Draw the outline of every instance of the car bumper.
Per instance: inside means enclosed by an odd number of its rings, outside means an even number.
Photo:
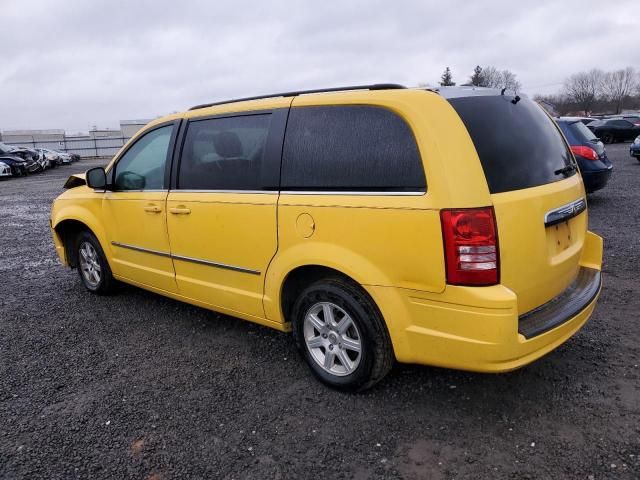
[[[611,166],[610,168],[594,171],[587,171],[581,172],[586,191],[589,193],[594,192],[601,189],[605,187],[609,180],[611,176],[613,168]]]
[[[632,147],[630,149],[630,156],[637,158],[640,158],[640,147],[636,148]]]
[[[518,316],[516,293],[502,285],[483,287],[467,287],[447,286],[444,292],[437,294],[387,287],[366,286],[377,304],[386,307],[381,309],[386,320],[397,360],[406,363],[415,363],[482,372],[502,372],[517,369],[545,355],[566,341],[582,327],[592,314],[600,292],[600,273],[602,254],[602,238],[588,231],[581,261],[581,273],[573,284],[554,300],[527,314]],[[591,282],[584,282],[580,275],[587,275]],[[558,304],[566,308],[557,308]]]
[[[55,229],[51,227],[50,229],[54,244],[60,263],[65,266],[70,266],[66,254],[65,248],[63,243]]]

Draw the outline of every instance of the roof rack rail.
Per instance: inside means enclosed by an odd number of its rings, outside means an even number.
[[[228,100],[198,105],[190,108],[189,110],[194,110],[214,106],[245,101],[272,98],[285,97],[289,97],[306,94],[333,92],[356,90],[380,90],[405,89],[406,87],[399,84],[384,83],[380,84],[362,85],[306,90],[295,91],[248,97]]]

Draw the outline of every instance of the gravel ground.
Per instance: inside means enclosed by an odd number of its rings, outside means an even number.
[[[288,335],[184,304],[128,286],[112,297],[97,297],[84,291],[75,272],[61,267],[57,261],[48,229],[49,207],[70,172],[86,170],[97,163],[85,161],[28,178],[0,181],[0,429],[0,479],[127,478],[162,480],[177,478],[429,478],[529,478],[640,479],[640,369],[638,325],[640,306],[638,282],[640,215],[640,163],[628,157],[628,144],[608,147],[616,169],[608,188],[589,197],[591,229],[605,237],[605,288],[592,320],[574,338],[538,362],[510,374],[477,374],[409,365],[396,366],[384,382],[362,395],[336,393],[315,381],[299,357]]]

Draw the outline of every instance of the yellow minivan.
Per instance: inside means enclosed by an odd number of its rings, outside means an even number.
[[[105,169],[97,167],[70,179],[52,207],[51,224],[56,250],[63,264],[78,269],[82,283],[91,293],[109,293],[117,280],[196,305],[292,333],[304,359],[318,379],[341,390],[362,390],[382,379],[396,361],[484,372],[514,370],[548,353],[571,337],[590,317],[601,288],[602,239],[587,230],[586,192],[569,147],[553,121],[530,99],[498,90],[464,87],[424,90],[384,84],[278,94],[204,105],[151,122],[124,146]]]

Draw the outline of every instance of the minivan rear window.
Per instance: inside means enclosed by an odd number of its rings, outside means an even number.
[[[464,123],[470,135],[480,159],[491,194],[534,187],[566,179],[566,174],[554,173],[572,163],[571,156],[564,140],[554,123],[535,102],[525,98],[513,103],[514,98],[506,95],[494,95],[451,98],[449,101]]]

